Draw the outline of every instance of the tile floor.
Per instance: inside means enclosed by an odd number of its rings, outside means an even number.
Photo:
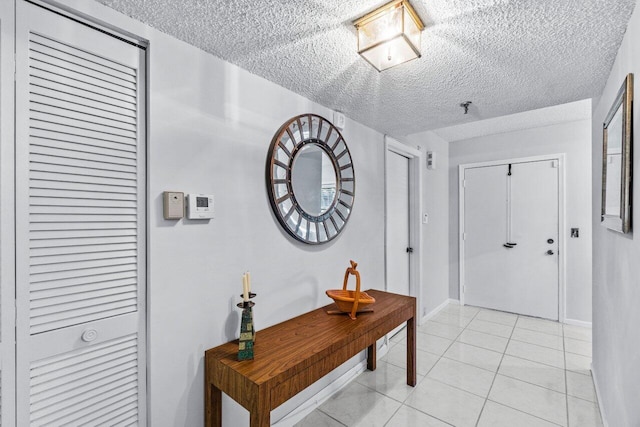
[[[592,330],[529,317],[466,306],[449,305],[418,329],[417,350],[418,383],[415,389],[406,385],[406,335],[404,330],[391,339],[390,348],[374,372],[366,371],[300,422],[298,427],[381,426],[403,426],[512,427],[545,426],[583,427],[602,426],[590,371]]]

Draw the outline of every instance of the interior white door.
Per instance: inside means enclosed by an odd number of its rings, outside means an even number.
[[[17,365],[16,369],[17,425],[120,425],[145,424],[145,246],[144,51],[138,47],[35,5],[20,1],[16,5],[16,288]]]
[[[558,175],[557,160],[549,160],[536,162],[518,163],[512,166],[511,185],[512,214],[511,227],[511,239],[518,245],[512,250],[513,258],[510,276],[514,282],[519,284],[519,297],[512,302],[515,312],[549,319],[558,320],[559,276],[558,238],[559,229],[558,208]]]
[[[558,312],[558,178],[557,160],[550,160],[465,169],[464,192],[464,299],[466,304],[557,320]]]
[[[508,194],[507,181],[508,165],[495,166],[466,169],[464,179],[464,282],[463,287],[465,304],[496,309],[506,292],[511,292],[508,285],[512,280],[506,276],[510,273],[507,264],[513,255],[512,251],[503,246],[508,240],[508,219],[507,204]]]
[[[399,294],[410,295],[410,253],[406,250],[410,247],[409,180],[409,158],[388,150],[387,167],[387,270],[387,291]]]

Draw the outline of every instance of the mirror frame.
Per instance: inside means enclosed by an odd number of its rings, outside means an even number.
[[[625,79],[603,123],[603,148],[602,171],[602,192],[601,221],[602,225],[612,230],[623,233],[628,233],[631,229],[631,205],[630,192],[632,176],[632,162],[631,157],[633,140],[632,136],[633,90],[633,74],[629,73]],[[608,142],[614,138],[620,138],[622,154],[621,163],[620,198],[620,211],[619,215],[606,214],[607,160]],[[622,135],[609,134],[609,126],[613,117],[622,106]]]
[[[287,233],[300,242],[314,245],[326,243],[337,237],[345,227],[352,212],[355,199],[355,173],[352,159],[346,142],[337,128],[325,118],[315,114],[302,114],[287,120],[274,135],[269,148],[266,167],[266,181],[270,204],[276,217]],[[330,207],[319,215],[313,215],[305,211],[297,201],[293,188],[292,177],[293,164],[299,151],[310,143],[320,147],[332,162],[336,176],[336,194]],[[276,187],[286,184],[286,193],[280,196]],[[280,207],[290,199],[291,207],[285,212]],[[285,178],[276,178],[277,169],[283,170]],[[289,220],[294,213],[298,213],[298,219],[294,224]],[[315,227],[316,240],[311,240],[311,227]],[[304,219],[307,233],[299,233]],[[279,159],[278,153],[283,153],[287,159],[286,163]],[[346,182],[352,183],[350,191],[343,187]],[[326,239],[320,240],[322,230]]]

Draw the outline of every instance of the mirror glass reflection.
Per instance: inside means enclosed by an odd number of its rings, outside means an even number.
[[[622,167],[622,113],[623,108],[621,104],[612,118],[606,130],[608,136],[606,144],[606,161],[605,194],[606,198],[605,203],[605,215],[621,216],[621,189]]]
[[[336,172],[332,161],[327,153],[317,144],[309,143],[299,150],[293,162],[291,174],[291,181],[293,192],[298,203],[302,209],[310,215],[317,216],[324,214],[330,209],[334,202],[336,194]]]

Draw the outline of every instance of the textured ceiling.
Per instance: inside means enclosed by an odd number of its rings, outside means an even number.
[[[636,0],[411,0],[426,25],[422,38],[422,58],[379,73],[355,53],[357,46],[352,20],[386,2],[381,0],[97,0],[102,3],[276,83],[384,133],[399,136],[600,96]],[[468,115],[464,115],[460,102],[473,101]]]
[[[504,116],[475,121],[438,129],[434,131],[437,135],[449,142],[520,130],[548,126],[565,122],[590,119],[592,114],[591,108],[592,104],[590,99],[533,110],[526,111]]]

